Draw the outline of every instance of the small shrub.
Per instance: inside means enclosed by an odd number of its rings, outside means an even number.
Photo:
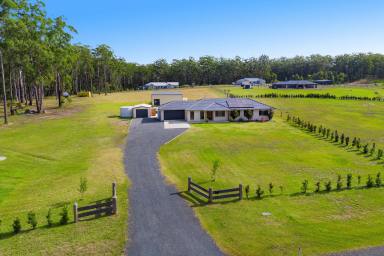
[[[248,200],[249,196],[250,189],[249,185],[246,185],[245,188],[246,197]]]
[[[317,181],[315,185],[316,187],[315,192],[318,192],[316,193],[320,192],[321,188],[321,184],[318,180],[318,183]]]
[[[345,137],[343,132],[342,135],[340,137],[340,143],[343,144],[344,144]]]
[[[331,135],[330,139],[331,137],[331,141],[335,140],[334,139],[334,132],[332,132]]]
[[[357,140],[355,136],[352,142],[352,147],[355,147],[357,142]]]
[[[375,181],[376,186],[379,187],[382,185],[381,175],[380,171],[379,173],[377,173]]]
[[[305,194],[307,192],[308,186],[308,180],[304,180],[302,183],[301,190],[301,192]]]
[[[358,138],[356,144],[357,149],[359,149],[360,151],[361,145],[360,138]]]
[[[361,183],[361,176],[359,174],[357,178],[358,178],[358,185],[362,184]]]
[[[352,185],[352,174],[347,174],[347,180],[346,184],[348,189],[350,189]]]
[[[51,207],[48,211],[47,216],[46,214],[47,224],[49,227],[53,226],[52,212]]]
[[[338,175],[336,187],[338,191],[339,190],[340,191],[341,190],[343,185],[341,175]]]
[[[13,226],[13,232],[16,234],[20,232],[22,228],[21,223],[19,218],[16,218],[13,223],[12,228]]]
[[[264,192],[261,188],[259,184],[256,190],[256,197],[257,199],[261,199],[263,194],[264,194]]]
[[[334,137],[334,141],[337,143],[339,141],[339,137],[338,132],[336,129]]]
[[[217,171],[219,169],[220,165],[220,160],[216,159],[217,160],[214,160],[212,164],[211,175],[211,180],[213,183],[216,179]]]
[[[363,147],[363,152],[364,154],[368,154],[368,144],[365,144]]]
[[[88,188],[87,183],[88,183],[87,178],[83,177],[82,178],[81,176],[80,181],[78,192],[79,191],[81,195],[81,198],[83,198],[84,194],[87,190],[87,186]]]
[[[351,138],[347,137],[345,139],[345,145],[348,146],[349,144],[350,139]]]
[[[66,225],[68,223],[69,219],[68,206],[66,205],[62,208],[62,212],[60,214],[61,217],[60,222],[61,225]]]
[[[36,215],[35,213],[31,211],[31,212],[28,213],[27,218],[27,222],[30,226],[31,224],[32,229],[35,229],[37,225],[37,220]]]
[[[366,183],[366,187],[368,188],[372,188],[374,186],[374,182],[371,176],[372,175],[368,175],[368,178]]]
[[[330,192],[332,189],[331,181],[329,181],[325,183],[325,191]]]
[[[376,150],[376,144],[374,143],[373,142],[372,147],[370,150],[370,155],[374,155],[374,154]]]
[[[377,159],[380,160],[383,156],[383,150],[381,149],[379,149],[377,153]]]
[[[272,195],[274,186],[272,183],[269,183],[269,194]]]

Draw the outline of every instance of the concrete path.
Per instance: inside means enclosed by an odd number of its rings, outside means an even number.
[[[199,222],[194,215],[192,210],[183,199],[178,196],[177,191],[175,187],[166,183],[160,172],[157,154],[160,146],[185,131],[185,129],[164,129],[163,123],[149,119],[134,119],[131,124],[127,145],[125,152],[125,169],[132,183],[129,193],[130,206],[129,221],[129,240],[126,250],[126,254],[132,256],[141,255],[145,256],[158,255],[156,256],[164,255],[168,256],[175,255],[181,255],[185,256],[192,255],[213,256],[222,254],[213,241],[201,227]]]

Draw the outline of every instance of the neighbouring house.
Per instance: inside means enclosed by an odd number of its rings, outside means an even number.
[[[172,101],[161,105],[158,109],[158,117],[161,121],[168,120],[184,120],[190,122],[216,122],[239,121],[267,121],[271,119],[273,115],[273,107],[269,106],[248,98],[218,98],[216,99],[203,99],[191,101]]]
[[[143,89],[145,90],[149,90],[166,89],[171,89],[178,88],[179,86],[179,82],[151,82],[142,86]]]
[[[272,84],[272,89],[300,89],[317,88],[317,83],[305,80],[292,80],[288,81],[276,82]]]
[[[333,82],[333,80],[330,80],[324,79],[322,80],[316,80],[312,81],[320,85],[331,85]]]
[[[261,85],[266,83],[267,82],[263,79],[259,78],[244,78],[240,79],[235,82],[234,81],[234,85],[243,87],[245,89],[249,89],[253,88],[253,86],[257,85]]]
[[[182,101],[183,99],[183,94],[179,92],[169,92],[164,91],[160,92],[153,92],[151,95],[151,104],[156,107],[169,102],[172,101]]]

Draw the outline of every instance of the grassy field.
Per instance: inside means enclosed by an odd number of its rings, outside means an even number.
[[[240,183],[251,185],[251,194],[254,198],[256,185],[261,185],[267,196],[261,200],[250,199],[239,202],[220,203],[202,206],[193,198],[186,195],[189,199],[204,227],[213,237],[220,247],[230,254],[237,255],[252,255],[256,252],[261,255],[295,255],[299,247],[303,249],[304,255],[313,255],[382,243],[384,228],[382,215],[384,208],[380,199],[384,194],[384,188],[346,190],[339,192],[313,194],[306,196],[297,194],[304,179],[309,179],[309,189],[312,193],[316,181],[324,182],[331,180],[335,186],[337,174],[343,175],[344,186],[346,173],[352,173],[354,177],[353,185],[357,186],[356,175],[362,175],[364,184],[368,173],[373,175],[384,169],[369,160],[324,141],[316,139],[311,135],[289,125],[279,118],[275,118],[271,123],[245,123],[203,124],[195,125],[187,133],[161,148],[160,157],[164,174],[183,192],[186,188],[187,177],[190,176],[205,187],[222,188],[234,187]],[[219,159],[221,163],[216,182],[210,183],[210,170],[214,159]],[[269,196],[267,186],[271,181],[275,186],[273,195]],[[261,216],[262,212],[272,212],[270,217]],[[283,194],[278,188],[283,185]]]
[[[348,96],[371,97],[384,97],[384,86],[380,85],[375,86],[375,85],[358,86],[346,85],[338,85],[336,86],[320,86],[316,89],[307,89],[303,90],[293,89],[271,89],[266,86],[259,87],[255,87],[252,89],[242,89],[241,87],[227,86],[221,86],[219,90],[229,90],[231,94],[238,95],[256,95],[272,93],[283,94],[302,94],[306,95],[311,93],[320,94],[324,94],[328,93],[332,95],[338,96]]]
[[[40,115],[19,115],[10,117],[10,126],[0,125],[0,156],[6,156],[7,160],[0,162],[0,221],[0,255],[72,255],[76,254],[97,255],[122,255],[127,237],[127,189],[129,183],[124,173],[122,150],[128,130],[129,122],[118,118],[119,106],[146,102],[150,101],[150,91],[112,93],[106,96],[97,94],[92,98],[75,98],[62,109],[56,109],[54,99],[48,98],[45,102],[48,113]],[[111,196],[111,184],[114,180],[118,182],[118,215],[64,226],[46,227],[46,217],[49,208],[52,208],[55,222],[59,222],[62,207],[68,204],[71,222],[73,221],[72,204],[77,201],[82,205]],[[189,98],[213,97],[216,93],[208,88],[198,88],[194,89],[179,89]],[[31,230],[26,220],[28,211],[34,211],[37,215],[39,227],[35,230]],[[84,200],[80,200],[78,189],[81,176],[88,178],[88,190],[85,194]],[[11,226],[16,216],[21,219],[23,232],[13,236]]]

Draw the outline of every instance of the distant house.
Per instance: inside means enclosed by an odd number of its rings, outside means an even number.
[[[272,84],[272,89],[300,89],[317,88],[317,83],[305,80],[292,80],[288,81],[276,82]]]
[[[159,92],[153,92],[151,95],[151,102],[153,106],[159,106],[163,104],[167,103],[171,101],[182,101],[183,99],[183,94],[179,92],[166,91],[163,91]]]
[[[328,80],[324,79],[322,80],[316,80],[312,81],[314,82],[321,85],[329,85],[333,83],[333,80]]]
[[[235,85],[243,87],[245,89],[251,89],[253,86],[258,85],[264,84],[267,82],[263,79],[259,78],[243,78],[238,80],[233,84]]]
[[[203,99],[191,101],[172,101],[161,105],[158,109],[158,117],[161,121],[168,120],[184,120],[190,122],[217,122],[240,121],[267,121],[272,118],[273,108],[269,106],[251,99],[245,98],[216,98],[214,99]]]
[[[142,86],[143,89],[146,90],[166,89],[171,89],[178,88],[179,86],[179,82],[151,82]]]

